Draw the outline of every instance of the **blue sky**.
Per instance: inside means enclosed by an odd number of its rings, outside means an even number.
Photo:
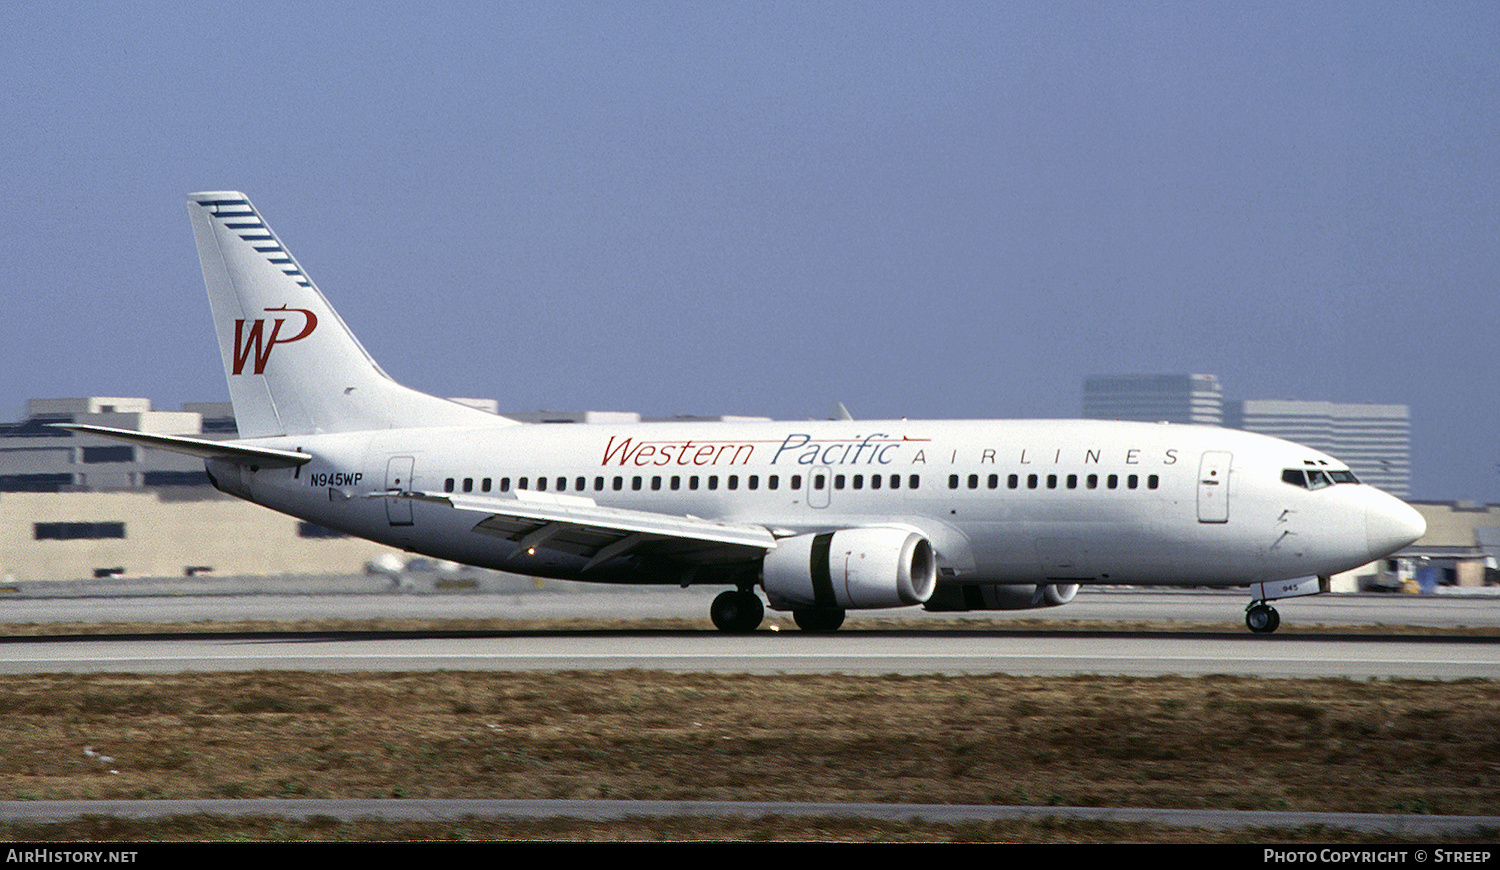
[[[1,335],[0,419],[18,419],[29,396],[148,395],[162,408],[227,397],[183,203],[190,190],[237,189],[247,192],[382,366],[403,383],[444,395],[495,397],[503,408],[822,417],[836,398],[861,417],[1077,417],[1083,377],[1095,373],[1214,372],[1229,396],[1410,404],[1413,417],[1415,498],[1500,500],[1500,341],[1500,7],[1492,3],[818,3],[136,4],[0,3],[4,64],[0,252],[9,268]]]

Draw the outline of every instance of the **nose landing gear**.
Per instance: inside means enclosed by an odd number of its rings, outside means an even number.
[[[1280,617],[1277,609],[1263,601],[1252,601],[1246,609],[1245,621],[1248,628],[1255,633],[1270,633],[1275,631],[1280,623]]]

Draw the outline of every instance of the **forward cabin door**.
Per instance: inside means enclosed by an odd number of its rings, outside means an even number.
[[[1201,457],[1198,490],[1198,518],[1201,523],[1227,523],[1229,516],[1229,480],[1232,454],[1224,451],[1206,451]]]
[[[407,491],[411,489],[414,460],[412,456],[394,456],[389,458],[386,472],[385,489],[389,491]],[[393,526],[410,526],[414,524],[411,499],[387,498],[385,500],[389,524]]]

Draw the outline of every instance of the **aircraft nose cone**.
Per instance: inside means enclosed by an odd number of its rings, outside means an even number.
[[[1426,533],[1426,521],[1420,513],[1400,500],[1382,493],[1380,498],[1367,506],[1366,527],[1368,549],[1372,559],[1382,558],[1420,539]]]

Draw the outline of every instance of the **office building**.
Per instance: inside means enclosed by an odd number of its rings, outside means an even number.
[[[1219,425],[1222,421],[1222,395],[1217,377],[1207,374],[1184,374],[1180,375],[1128,375],[1090,376],[1084,382],[1083,417],[1087,419],[1121,420]]]
[[[1320,450],[1346,462],[1360,480],[1404,499],[1410,494],[1410,423],[1408,406],[1283,400],[1236,400],[1225,403],[1224,425],[1275,436]]]

